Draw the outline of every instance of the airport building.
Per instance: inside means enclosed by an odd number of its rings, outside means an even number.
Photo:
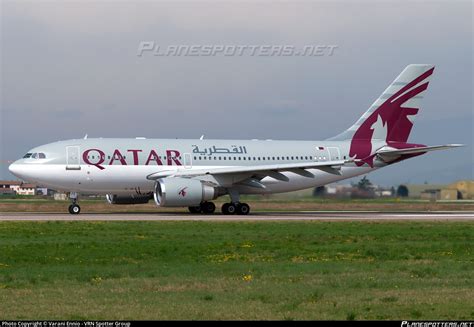
[[[34,184],[27,183],[23,183],[19,181],[0,181],[0,194],[3,195],[16,195],[14,194],[23,195],[36,195],[36,190],[37,186]]]
[[[459,181],[455,183],[449,185],[450,188],[455,189],[459,192],[461,193],[462,199],[474,199],[474,180],[466,180],[464,181]]]
[[[461,181],[458,181],[454,183],[446,185],[442,184],[409,184],[405,185],[408,190],[408,197],[414,198],[418,198],[428,200],[470,200],[474,199],[474,181],[470,180],[465,180]]]

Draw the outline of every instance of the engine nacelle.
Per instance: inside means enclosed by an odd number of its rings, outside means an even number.
[[[199,180],[175,177],[161,178],[156,182],[155,187],[154,198],[157,205],[161,207],[173,207],[196,206],[200,204],[201,202],[217,198],[218,193],[214,187],[205,184]]]
[[[138,194],[124,195],[120,195],[106,194],[106,199],[109,204],[118,204],[122,205],[133,204],[141,204],[148,203],[151,198],[152,198],[152,194]]]

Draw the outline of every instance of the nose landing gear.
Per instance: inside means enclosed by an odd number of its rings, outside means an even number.
[[[75,192],[71,192],[69,196],[70,200],[71,198],[72,203],[69,207],[68,210],[70,214],[79,214],[81,210],[79,205],[77,203],[78,198],[78,194]]]

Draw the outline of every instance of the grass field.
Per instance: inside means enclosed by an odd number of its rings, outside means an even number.
[[[467,222],[275,222],[253,223],[222,222],[218,223],[198,222],[0,222],[0,319],[328,319],[474,319],[474,280],[471,275],[474,268],[474,224]]]

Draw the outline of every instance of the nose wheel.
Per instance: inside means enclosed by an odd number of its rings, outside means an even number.
[[[80,210],[80,206],[77,204],[71,204],[69,207],[69,213],[72,214],[79,214],[81,209]]]
[[[79,214],[81,210],[79,205],[77,203],[78,198],[78,194],[75,192],[70,192],[69,197],[71,199],[72,203],[69,207],[68,210],[70,214]]]

